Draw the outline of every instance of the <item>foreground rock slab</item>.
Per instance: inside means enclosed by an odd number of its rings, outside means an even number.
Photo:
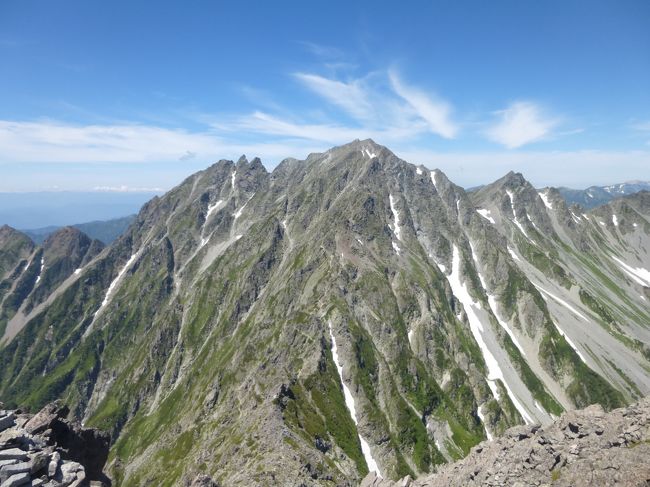
[[[65,419],[69,409],[57,403],[53,403],[46,406],[36,415],[23,414],[18,411],[0,411],[0,487],[39,486],[49,487],[86,486],[92,485],[98,487],[111,485],[102,472],[108,453],[110,438],[107,434],[91,429],[86,429]]]
[[[535,486],[607,486],[611,485],[633,487],[650,486],[650,396],[634,405],[605,413],[600,406],[594,405],[582,410],[567,412],[552,424],[543,428],[538,425],[517,426],[506,431],[504,435],[492,441],[485,441],[474,447],[467,457],[455,463],[443,466],[436,473],[412,481],[408,477],[397,482],[381,479],[371,472],[362,482],[361,487],[432,487],[455,486],[510,486],[514,487]]]

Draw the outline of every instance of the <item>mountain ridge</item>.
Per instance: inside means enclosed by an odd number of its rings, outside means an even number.
[[[412,165],[370,140],[356,141],[300,160],[286,159],[270,174],[258,159],[219,162],[189,177],[171,191],[146,203],[127,231],[60,286],[59,293],[0,350],[0,396],[33,408],[56,396],[71,402],[71,415],[114,434],[109,466],[116,485],[155,483],[168,486],[203,473],[234,485],[357,483],[374,463],[387,479],[426,473],[442,463],[464,456],[475,444],[518,423],[549,422],[566,409],[601,401],[608,410],[649,393],[646,287],[641,269],[650,267],[644,255],[650,232],[647,208],[636,202],[618,213],[617,226],[600,213],[574,216],[549,193],[548,202],[520,175],[511,174],[470,195],[439,171]],[[610,295],[613,282],[627,292]],[[169,458],[184,459],[174,468],[167,466]],[[592,263],[597,260],[609,263],[600,269]]]

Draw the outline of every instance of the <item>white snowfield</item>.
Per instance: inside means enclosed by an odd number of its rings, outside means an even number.
[[[376,158],[377,156],[378,155],[374,152],[373,152],[366,148],[363,148],[362,150],[362,154],[370,159]]]
[[[501,348],[489,324],[489,317],[479,302],[474,301],[469,293],[465,283],[461,281],[460,271],[461,261],[459,249],[454,244],[451,273],[446,276],[454,295],[460,302],[465,310],[470,326],[470,330],[482,353],[488,372],[486,380],[494,397],[498,400],[500,396],[496,382],[500,379],[510,399],[526,423],[530,424],[536,422],[546,423],[550,421],[550,417],[547,413],[538,411],[534,406],[534,399],[529,391],[510,363],[505,352]],[[497,355],[501,358],[501,362],[497,359]]]
[[[539,195],[543,202],[547,208],[552,210],[554,208],[553,207],[546,193],[542,192],[538,192]]]
[[[620,266],[634,281],[643,286],[650,286],[650,271],[644,268],[640,267],[635,268],[627,264],[620,259],[613,255],[612,254],[612,259],[616,261]]]
[[[491,214],[490,210],[486,209],[478,209],[476,210],[479,214],[480,215],[491,223],[494,224],[496,223],[494,219],[489,215]]]
[[[432,182],[437,191],[438,189],[438,188],[436,180],[437,172],[435,169],[433,172],[432,170],[430,174]]]
[[[336,344],[336,340],[333,334],[331,322],[328,322],[329,332],[332,343],[331,352],[332,350],[333,359],[343,388],[345,403],[350,413],[353,422],[358,426],[358,422],[356,414],[356,409],[354,399],[349,389],[343,379],[343,365],[338,355],[338,349]],[[358,437],[360,442],[363,455],[370,472],[376,472],[379,477],[382,477],[377,462],[373,457],[369,445],[358,431]]]

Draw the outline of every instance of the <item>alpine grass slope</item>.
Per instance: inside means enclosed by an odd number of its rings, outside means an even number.
[[[61,397],[85,425],[109,430],[114,440],[107,468],[116,485],[179,485],[205,473],[225,485],[357,485],[370,468],[390,480],[434,471],[437,465],[465,456],[474,445],[520,423],[549,423],[565,410],[600,402],[608,410],[650,394],[650,193],[640,193],[589,211],[567,206],[557,190],[536,191],[521,175],[512,173],[470,195],[439,172],[402,161],[385,148],[366,139],[298,160],[288,158],[269,174],[259,160],[220,161],[146,204],[124,235],[102,251],[94,242],[80,251],[51,280],[47,241],[39,248],[19,233],[3,228],[1,252],[3,340],[0,352],[0,400],[34,409]]]

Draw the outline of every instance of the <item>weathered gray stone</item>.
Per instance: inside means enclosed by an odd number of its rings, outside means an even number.
[[[0,450],[0,460],[10,459],[23,460],[27,459],[27,453],[24,451],[17,448],[9,448],[11,449]]]
[[[1,432],[15,424],[15,416],[13,412],[9,412],[9,413],[5,415],[0,417],[0,432]]]
[[[29,473],[19,473],[14,475],[13,475],[6,480],[0,484],[0,487],[17,487],[29,484],[31,480]]]

